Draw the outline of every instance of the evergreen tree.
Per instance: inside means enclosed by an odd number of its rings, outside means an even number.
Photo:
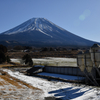
[[[0,51],[0,64],[6,61],[6,57],[4,53],[5,52]]]
[[[23,56],[22,59],[22,61],[23,59],[26,65],[27,63],[30,67],[31,65],[32,67],[33,63],[32,59],[30,55],[27,54]]]
[[[7,54],[6,61],[9,63],[11,61],[8,55]]]
[[[5,54],[7,51],[7,50],[6,46],[0,45],[0,51],[4,52]]]

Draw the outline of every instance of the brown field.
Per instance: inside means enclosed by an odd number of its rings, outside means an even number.
[[[5,64],[0,64],[0,68],[9,67],[15,66],[11,64],[9,64],[3,63]]]
[[[49,51],[41,52],[10,52],[6,53],[8,54],[10,58],[21,58],[26,54],[30,54],[32,58],[36,58],[49,57],[63,57],[76,58],[77,55],[79,51],[75,50],[71,50],[73,51],[51,51],[47,52]]]
[[[18,67],[16,68],[22,67],[26,67],[24,64],[23,66],[18,63],[10,64],[9,62],[8,64],[4,63],[5,64],[0,64],[0,68],[11,68]],[[11,63],[12,63],[12,62],[11,61]]]

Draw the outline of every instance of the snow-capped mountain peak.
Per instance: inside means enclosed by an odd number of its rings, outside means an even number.
[[[39,31],[48,36],[53,37],[52,35],[45,33],[45,31],[51,31],[49,32],[56,31],[57,31],[58,26],[56,25],[44,18],[33,18],[29,20],[16,27],[5,32],[2,34],[7,34],[8,35],[15,34],[25,32],[32,31],[36,30]],[[62,27],[61,29],[63,30]],[[55,27],[55,31],[54,29]]]

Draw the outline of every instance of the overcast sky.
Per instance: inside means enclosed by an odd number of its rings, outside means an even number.
[[[36,18],[37,17],[41,18],[45,18],[49,20],[59,26],[77,35],[87,39],[95,41],[100,42],[100,0],[0,0],[0,33],[1,33],[10,29],[32,18]]]

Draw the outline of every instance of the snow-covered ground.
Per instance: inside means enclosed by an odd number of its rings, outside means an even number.
[[[100,100],[100,88],[96,87],[89,86],[77,84],[70,83],[64,82],[52,81],[48,81],[45,79],[40,78],[36,77],[28,76],[24,75],[21,73],[17,72],[13,72],[10,70],[4,69],[4,71],[8,72],[11,76],[15,77],[32,85],[35,87],[40,88],[38,89],[42,89],[44,94],[42,96],[44,99],[44,97],[53,96],[57,98],[61,98],[61,100]],[[41,100],[42,100],[42,99],[38,99]],[[38,97],[38,94],[37,95]]]
[[[59,58],[51,57],[47,57],[45,58],[32,58],[32,59],[35,65],[36,64],[40,64],[41,66],[41,64],[46,65],[59,66],[77,66],[77,59],[75,58]],[[11,59],[12,62],[16,62],[21,63],[21,59]]]
[[[14,62],[20,63],[20,60],[22,59],[19,59],[11,58],[11,61]]]

